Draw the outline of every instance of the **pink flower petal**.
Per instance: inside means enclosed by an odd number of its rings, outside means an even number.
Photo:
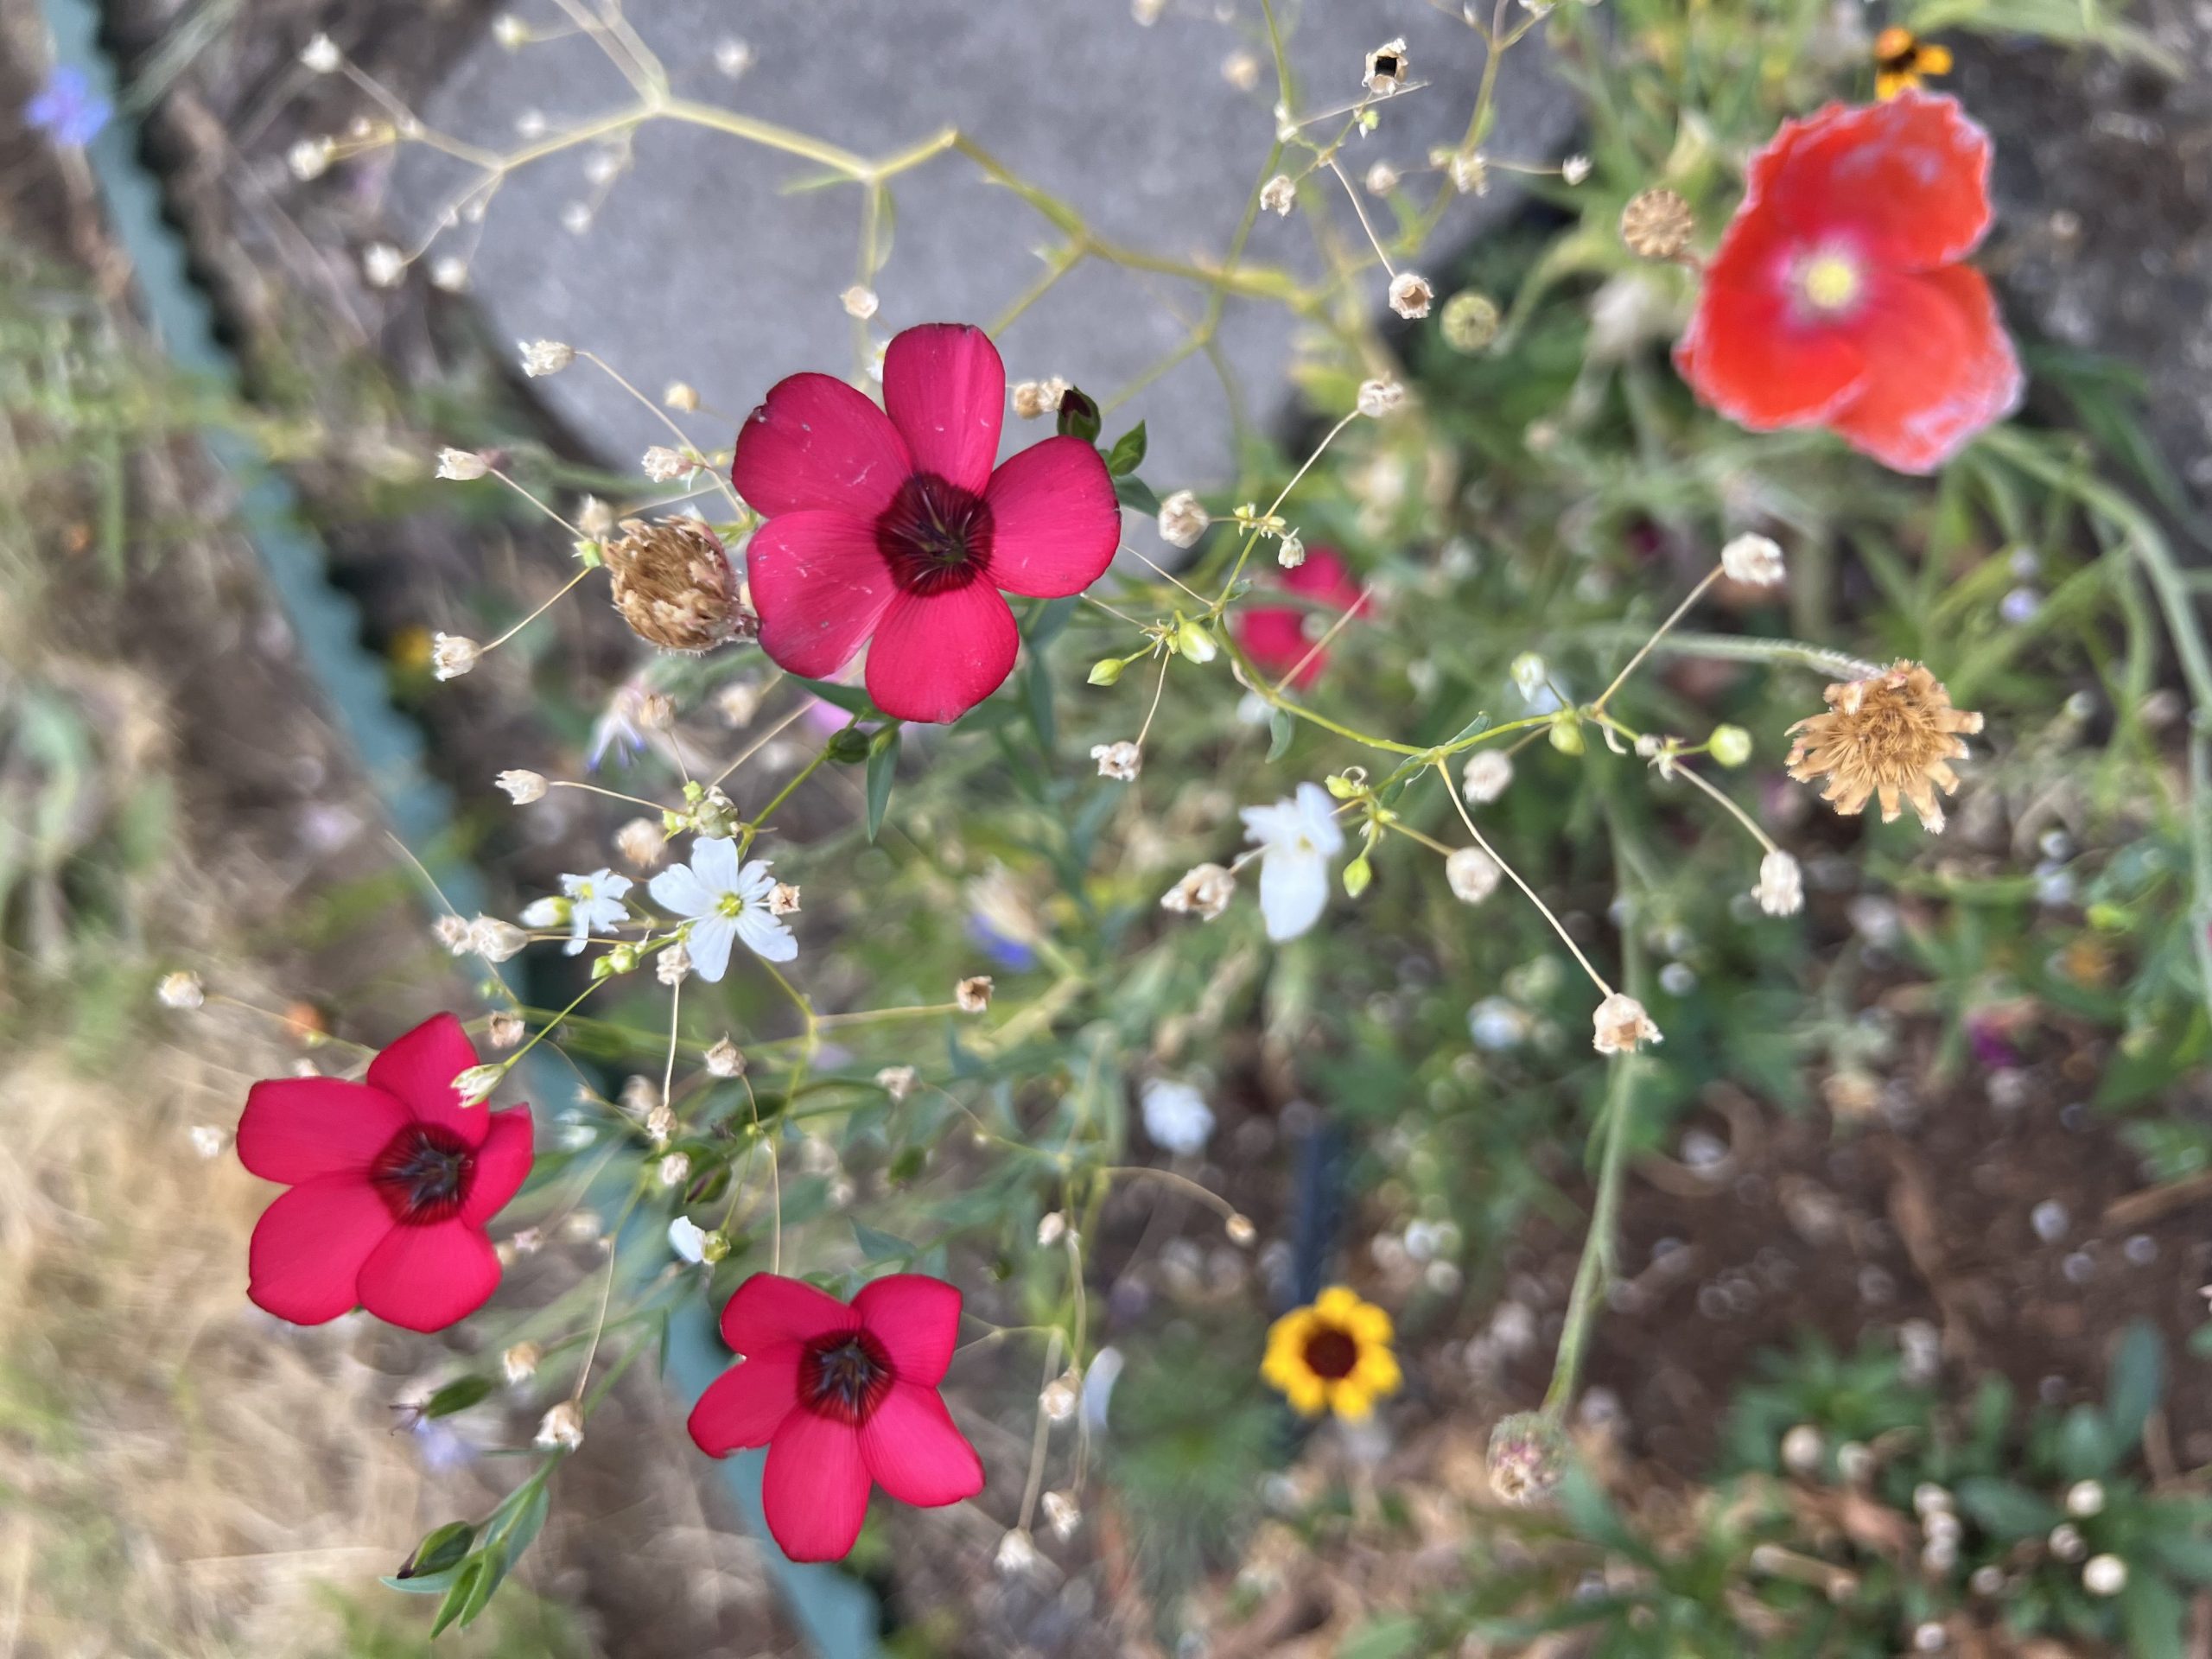
[[[827,678],[844,667],[874,628],[899,590],[878,544],[873,524],[843,512],[804,510],[775,518],[757,531],[748,547],[747,575],[752,599],[760,620],[760,641],[768,658],[787,671],[810,678]]]
[[[906,447],[886,415],[861,392],[829,375],[810,372],[791,376],[772,388],[766,400],[749,415],[738,434],[732,470],[734,486],[755,512],[769,518],[797,511],[836,510],[871,520],[882,511],[913,468]]]
[[[456,1217],[425,1226],[396,1225],[363,1264],[358,1279],[360,1303],[370,1313],[397,1326],[425,1332],[446,1328],[474,1312],[498,1288],[502,1268],[484,1230]]]
[[[787,1557],[795,1561],[837,1560],[849,1553],[864,1522],[872,1479],[861,1453],[859,1433],[850,1426],[806,1410],[794,1410],[776,1432],[768,1452],[763,1479],[762,1501],[769,1529]]]
[[[890,606],[876,629],[865,671],[869,696],[886,714],[907,721],[949,723],[988,696],[1011,673],[1019,651],[1019,632],[1005,601],[988,582],[931,594],[903,594]]]
[[[798,1370],[801,1351],[786,1344],[766,1353],[744,1360],[711,1382],[690,1414],[687,1425],[696,1443],[709,1455],[721,1457],[740,1448],[767,1445],[785,1420],[798,1408]]]
[[[932,1389],[942,1380],[957,1344],[963,1294],[952,1284],[929,1275],[900,1273],[876,1279],[863,1287],[853,1300],[852,1308],[882,1346],[899,1379]]]
[[[303,1325],[322,1324],[352,1310],[358,1304],[357,1281],[365,1262],[396,1226],[391,1211],[374,1188],[358,1176],[328,1175],[304,1183],[279,1196],[264,1213],[252,1233],[249,1251],[249,1297],[257,1306],[280,1319]]]
[[[804,1281],[772,1274],[756,1273],[741,1284],[726,1306],[720,1322],[723,1339],[732,1351],[753,1361],[779,1348],[792,1348],[828,1333],[860,1328],[861,1318],[844,1303]]]
[[[529,1108],[521,1106],[491,1113],[487,1134],[475,1152],[469,1187],[457,1217],[463,1222],[480,1229],[510,1201],[531,1172],[533,1153],[533,1128]]]
[[[454,1077],[478,1064],[478,1057],[458,1018],[442,1012],[394,1040],[369,1064],[366,1083],[395,1096],[418,1120],[446,1126],[472,1147],[480,1143],[488,1129],[488,1114],[480,1108],[464,1108],[452,1086]]]
[[[984,1472],[977,1452],[957,1427],[936,1390],[902,1381],[893,1385],[861,1429],[861,1445],[867,1465],[875,1482],[893,1499],[919,1507],[938,1507],[976,1496],[984,1486]]]
[[[885,359],[883,381],[886,411],[905,441],[916,472],[934,474],[977,495],[985,493],[996,457],[1005,404],[1005,375],[1001,358],[987,334],[970,324],[931,324],[906,329],[892,340]]]
[[[994,516],[990,578],[1000,588],[1028,596],[1060,597],[1081,592],[1106,571],[1120,543],[1122,517],[1110,476],[1094,447],[1074,437],[1055,435],[1011,457],[993,474],[984,497]]]
[[[1870,295],[1862,339],[1869,369],[1862,393],[1829,419],[1828,425],[1847,442],[1899,472],[1923,474],[1941,467],[1984,429],[2007,415],[2020,399],[2023,383],[2020,367],[1985,277],[1969,266],[1954,266],[1917,275],[1881,276]]]
[[[344,1172],[362,1172],[412,1118],[402,1103],[385,1091],[360,1084],[319,1077],[263,1080],[251,1087],[237,1130],[237,1150],[245,1168],[264,1179],[293,1185]]]

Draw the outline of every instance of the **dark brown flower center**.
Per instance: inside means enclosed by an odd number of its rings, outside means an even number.
[[[474,1152],[454,1132],[442,1126],[416,1122],[399,1131],[372,1165],[371,1180],[398,1222],[419,1226],[448,1219],[459,1211],[471,1183]]]
[[[1349,1376],[1357,1364],[1359,1356],[1357,1344],[1349,1333],[1333,1325],[1318,1325],[1306,1340],[1304,1357],[1308,1369],[1316,1376],[1332,1382]]]
[[[988,575],[993,539],[993,517],[984,499],[936,474],[923,473],[911,475],[875,522],[875,540],[899,586],[906,592],[930,594],[963,588]]]
[[[896,1375],[881,1345],[867,1331],[837,1332],[809,1343],[799,1366],[800,1402],[816,1413],[855,1427],[866,1421],[889,1391]]]

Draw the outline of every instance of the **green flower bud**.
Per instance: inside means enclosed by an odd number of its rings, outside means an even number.
[[[731,1242],[726,1234],[717,1230],[704,1233],[700,1241],[701,1257],[704,1262],[710,1265],[725,1259],[730,1252]]]
[[[1217,652],[1217,645],[1204,624],[1195,620],[1178,617],[1174,638],[1177,649],[1188,661],[1202,665],[1213,660]]]
[[[1586,743],[1580,721],[1570,712],[1563,711],[1550,725],[1548,734],[1551,744],[1557,751],[1568,755],[1580,755],[1585,752]]]
[[[1722,766],[1732,768],[1742,766],[1750,759],[1753,749],[1752,738],[1744,728],[1732,725],[1722,725],[1713,729],[1707,747],[1713,757]]]
[[[1482,351],[1495,341],[1501,329],[1501,317],[1497,306],[1487,295],[1469,289],[1457,294],[1444,306],[1439,325],[1446,343],[1457,351],[1470,354]]]
[[[1343,873],[1343,887],[1348,897],[1358,898],[1372,882],[1372,868],[1370,858],[1363,853],[1347,863]]]
[[[1110,686],[1115,684],[1122,675],[1129,659],[1109,658],[1098,661],[1092,665],[1087,677],[1089,684],[1100,686]]]

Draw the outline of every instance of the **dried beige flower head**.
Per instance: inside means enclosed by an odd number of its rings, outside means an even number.
[[[652,481],[664,483],[672,481],[690,470],[690,464],[681,453],[664,446],[655,445],[647,448],[642,459],[641,467],[645,476]]]
[[[1465,195],[1485,196],[1491,185],[1487,156],[1479,150],[1437,151],[1432,159],[1444,168],[1456,193]]]
[[[1368,53],[1364,60],[1362,78],[1363,83],[1370,93],[1376,96],[1388,96],[1395,93],[1405,85],[1408,73],[1408,60],[1405,40],[1395,38]]]
[[[495,1049],[511,1048],[521,1041],[526,1032],[525,1023],[520,1014],[509,1011],[500,1011],[491,1015],[487,1024],[487,1041]]]
[[[1263,209],[1287,217],[1295,204],[1296,195],[1294,181],[1287,175],[1278,174],[1270,178],[1262,188],[1260,195],[1260,204]]]
[[[504,1351],[501,1357],[502,1370],[505,1379],[512,1387],[528,1382],[535,1374],[542,1357],[542,1349],[538,1344],[525,1340],[512,1345]]]
[[[1202,537],[1211,521],[1209,513],[1194,493],[1187,489],[1176,491],[1162,502],[1158,517],[1159,533],[1163,540],[1178,548],[1189,549]]]
[[[1410,320],[1427,316],[1433,300],[1433,289],[1427,279],[1415,271],[1407,270],[1399,273],[1389,284],[1388,298],[1390,308],[1399,316]]]
[[[1604,1000],[1593,1014],[1593,1046],[1599,1053],[1633,1052],[1641,1043],[1658,1044],[1664,1039],[1640,1001],[1623,993],[1614,992]]]
[[[798,885],[779,882],[771,888],[766,906],[771,915],[779,917],[798,912],[802,907],[802,888]]]
[[[734,1078],[743,1075],[747,1068],[744,1055],[726,1035],[709,1049],[704,1056],[706,1069],[709,1075],[721,1078]]]
[[[486,477],[489,470],[489,463],[480,454],[449,447],[440,449],[436,477],[443,480],[470,481]]]
[[[1555,1423],[1538,1412],[1522,1412],[1503,1417],[1492,1428],[1487,1450],[1487,1471],[1491,1489],[1499,1500],[1516,1506],[1527,1506],[1543,1501],[1557,1490],[1567,1471],[1569,1455],[1566,1436]]]
[[[440,632],[434,635],[432,657],[434,677],[442,682],[466,675],[476,666],[484,650],[475,640]]]
[[[1777,850],[1767,853],[1761,861],[1758,882],[1751,893],[1761,910],[1768,915],[1778,917],[1796,913],[1803,906],[1802,873],[1797,860],[1787,851]]]
[[[1732,581],[1755,586],[1777,585],[1784,580],[1786,569],[1782,549],[1771,538],[1751,532],[1733,537],[1723,547],[1720,560],[1724,574]]]
[[[529,804],[543,798],[549,786],[548,780],[540,773],[528,769],[510,769],[498,773],[494,780],[496,787],[508,795],[512,802],[518,805]]]
[[[1394,413],[1404,404],[1405,391],[1402,384],[1389,377],[1378,377],[1362,383],[1357,391],[1356,406],[1361,415],[1369,418],[1382,418]]]
[[[567,343],[549,340],[518,342],[521,365],[526,377],[541,378],[561,372],[574,362],[575,353]]]
[[[1446,872],[1452,892],[1461,902],[1473,906],[1484,902],[1496,891],[1502,876],[1497,861],[1478,847],[1465,847],[1455,849],[1446,860]]]
[[[1644,190],[1630,199],[1624,208],[1619,226],[1622,239],[1630,251],[1643,259],[1663,260],[1675,259],[1685,251],[1695,230],[1695,219],[1686,199],[1675,190],[1661,188]]]
[[[856,283],[845,289],[841,296],[841,304],[848,315],[855,320],[865,321],[874,317],[880,307],[880,299],[876,292],[866,285]]]
[[[667,837],[662,823],[643,816],[626,821],[613,837],[616,850],[625,861],[635,868],[651,870],[661,861],[667,845]]]
[[[1161,898],[1161,906],[1172,912],[1193,914],[1208,922],[1222,915],[1236,893],[1237,880],[1234,872],[1217,863],[1206,862],[1195,867]]]
[[[622,535],[602,549],[616,608],[639,637],[666,650],[697,653],[738,638],[750,638],[758,624],[739,601],[737,582],[721,540],[701,519],[677,515],[648,523],[633,519],[621,522]]]
[[[1826,778],[1822,797],[1844,816],[1861,813],[1870,797],[1878,798],[1885,823],[1900,817],[1900,798],[1910,803],[1927,831],[1940,833],[1946,821],[1936,791],[1955,792],[1959,780],[1948,763],[1969,753],[1961,735],[1981,731],[1982,715],[1953,708],[1946,688],[1922,664],[1901,660],[1886,671],[1863,679],[1831,684],[1823,694],[1829,710],[1794,725],[1787,769],[1800,783]]]
[[[188,970],[177,970],[166,975],[157,985],[156,996],[162,1005],[173,1010],[186,1011],[196,1010],[204,1006],[205,995],[203,986],[198,976]]]
[[[874,1079],[878,1086],[883,1089],[893,1103],[903,1102],[912,1092],[918,1080],[918,1071],[910,1065],[884,1068],[879,1071]]]
[[[584,1418],[580,1408],[574,1400],[563,1400],[550,1409],[542,1419],[534,1441],[540,1448],[572,1452],[582,1445],[584,1436]]]
[[[956,987],[955,1001],[960,1012],[978,1015],[988,1009],[994,988],[994,979],[988,976],[977,976],[962,979]]]

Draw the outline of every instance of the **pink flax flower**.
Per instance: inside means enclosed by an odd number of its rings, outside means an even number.
[[[1120,512],[1110,476],[1093,446],[1072,436],[1052,436],[995,466],[1006,397],[1003,365],[989,338],[971,325],[937,324],[908,328],[892,340],[884,363],[882,409],[849,385],[824,373],[798,373],[778,383],[739,432],[731,476],[739,493],[766,519],[749,543],[748,581],[764,652],[785,671],[816,680],[836,675],[868,643],[865,686],[877,707],[899,720],[950,722],[989,696],[1013,670],[1020,640],[1004,593],[1050,599],[1077,594],[1104,573],[1119,544]]]
[[[849,1553],[861,1529],[872,1486],[879,1485],[893,1499],[921,1507],[941,1507],[974,1496],[983,1488],[983,1469],[972,1446],[955,1426],[938,1391],[955,1348],[962,1296],[957,1287],[931,1276],[899,1274],[871,1281],[847,1305],[800,1281],[757,1273],[739,1287],[721,1315],[723,1338],[744,1360],[710,1385],[689,1418],[693,1440],[710,1456],[766,1445],[762,1502],[771,1533],[793,1560],[835,1560]]]
[[[1320,632],[1334,626],[1342,613],[1363,607],[1363,590],[1333,549],[1317,545],[1308,552],[1303,563],[1284,573],[1278,584],[1284,590],[1310,601],[1313,607],[1256,605],[1235,612],[1232,624],[1238,645],[1259,670],[1272,677],[1296,671],[1292,682],[1299,690],[1307,687],[1322,672],[1329,652],[1314,647]],[[1318,630],[1309,636],[1308,623],[1319,623]]]
[[[1692,322],[1675,351],[1678,369],[1701,401],[1752,431],[1821,426],[1891,468],[1911,474],[1933,471],[2019,402],[2022,372],[1986,278],[1961,261],[1980,241],[1991,222],[1989,138],[1949,98],[1907,90],[1889,101],[1857,108],[1832,105],[1804,120],[1788,122],[1749,165],[1746,193],[1708,265]]]
[[[423,1332],[442,1329],[474,1312],[497,1287],[502,1273],[485,1225],[514,1195],[532,1166],[532,1127],[526,1105],[495,1112],[462,1106],[453,1079],[478,1063],[474,1048],[455,1016],[442,1013],[399,1038],[374,1058],[360,1084],[320,1077],[269,1079],[252,1085],[238,1130],[236,1149],[249,1172],[290,1187],[270,1205],[255,1227],[249,1249],[250,1299],[270,1314],[300,1325],[324,1323],[359,1306],[391,1324]]]

